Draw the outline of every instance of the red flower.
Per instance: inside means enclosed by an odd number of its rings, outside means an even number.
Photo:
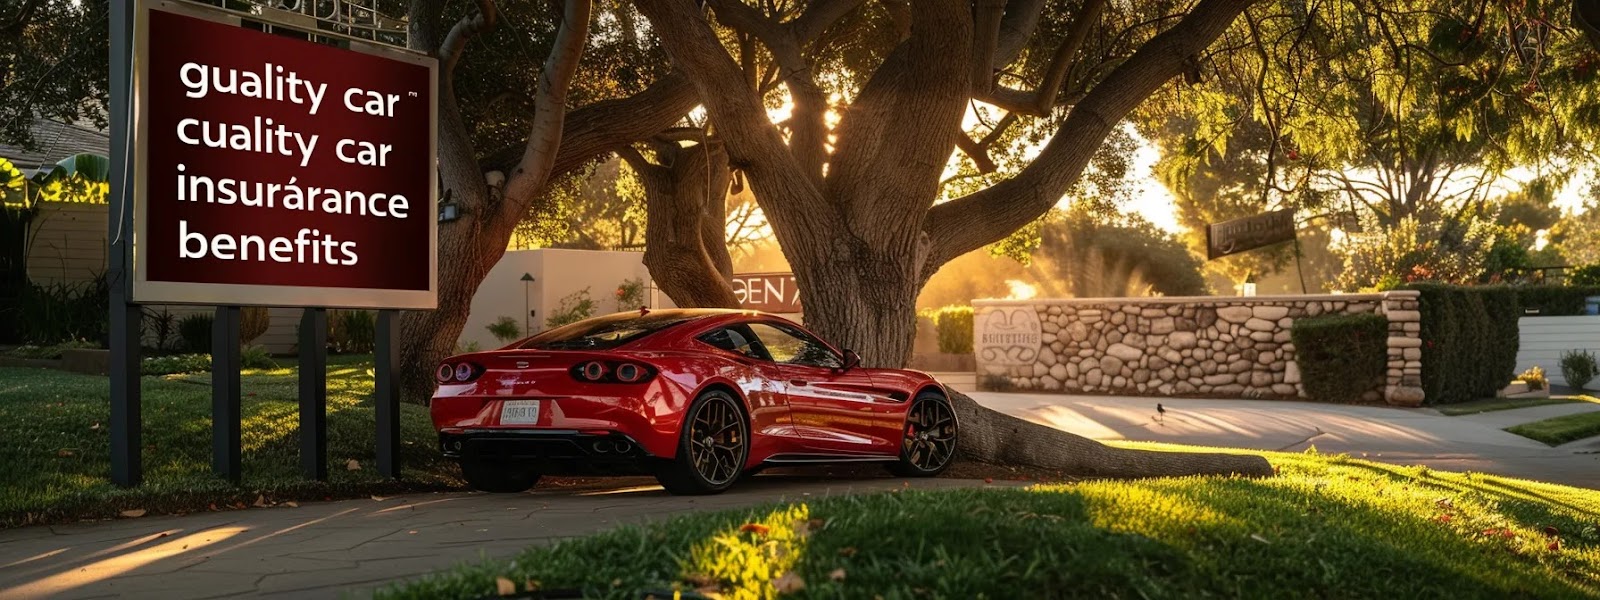
[[[741,532],[753,533],[764,536],[767,535],[769,531],[769,527],[760,524],[750,523],[746,523],[739,528]]]
[[[1444,523],[1448,523],[1452,521],[1452,515],[1448,514],[1441,514],[1436,518],[1439,522]]]

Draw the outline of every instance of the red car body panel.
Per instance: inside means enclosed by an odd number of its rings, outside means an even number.
[[[740,324],[769,324],[805,330],[781,317],[748,311],[663,309],[650,314],[684,320],[608,350],[522,350],[525,339],[498,350],[457,355],[445,361],[445,365],[471,364],[482,373],[466,383],[442,383],[432,399],[431,414],[446,454],[461,455],[461,439],[546,434],[574,445],[585,453],[567,457],[568,470],[584,471],[585,458],[609,458],[589,453],[589,440],[629,440],[644,453],[636,459],[670,459],[677,454],[685,411],[703,391],[717,386],[741,399],[750,422],[750,452],[746,469],[774,463],[898,459],[909,401],[923,390],[944,390],[931,376],[916,371],[860,368],[841,369],[778,363],[725,350],[698,339],[710,332]],[[627,362],[646,366],[656,374],[642,384],[582,381],[572,369],[591,361]],[[536,423],[501,424],[502,405],[511,400],[540,400]],[[827,349],[842,360],[844,354],[830,345]]]

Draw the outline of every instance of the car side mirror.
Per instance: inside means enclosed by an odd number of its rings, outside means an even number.
[[[849,349],[843,351],[843,366],[841,370],[846,371],[859,367],[862,361],[861,357],[853,350],[847,350]]]

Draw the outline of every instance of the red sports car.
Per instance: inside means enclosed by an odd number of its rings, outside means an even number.
[[[520,493],[535,484],[541,475],[652,474],[672,494],[704,494],[722,492],[742,476],[768,466],[877,461],[903,476],[933,476],[952,462],[957,439],[957,422],[943,386],[926,374],[914,371],[861,368],[855,352],[838,350],[789,320],[757,312],[698,309],[661,310],[615,313],[552,329],[497,350],[459,355],[439,365],[431,413],[445,456],[458,460],[469,483],[478,490]]]

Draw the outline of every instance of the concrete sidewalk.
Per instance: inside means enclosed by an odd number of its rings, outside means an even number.
[[[1444,416],[1433,410],[1261,400],[1201,400],[1170,398],[1136,398],[980,392],[969,394],[984,405],[1026,419],[1096,439],[1148,441],[1269,450],[1302,451],[1313,444],[1320,452],[1341,453],[1394,464],[1420,464],[1444,470],[1482,472],[1600,489],[1600,455],[1581,441],[1557,449],[1501,430],[1508,426],[1564,414],[1600,410],[1600,404],[1554,405],[1457,417]],[[1159,418],[1155,407],[1159,401],[1168,410],[1164,418]]]
[[[980,481],[945,479],[887,479],[823,480],[809,477],[761,476],[718,496],[674,497],[654,485],[580,493],[555,492],[503,495],[448,493],[306,504],[296,508],[278,507],[0,531],[0,599],[47,598],[211,598],[247,596],[294,598],[334,598],[351,591],[362,597],[377,587],[483,557],[505,558],[530,545],[597,532],[621,524],[664,518],[687,512],[743,507],[772,502],[911,487],[931,488],[985,485]]]

